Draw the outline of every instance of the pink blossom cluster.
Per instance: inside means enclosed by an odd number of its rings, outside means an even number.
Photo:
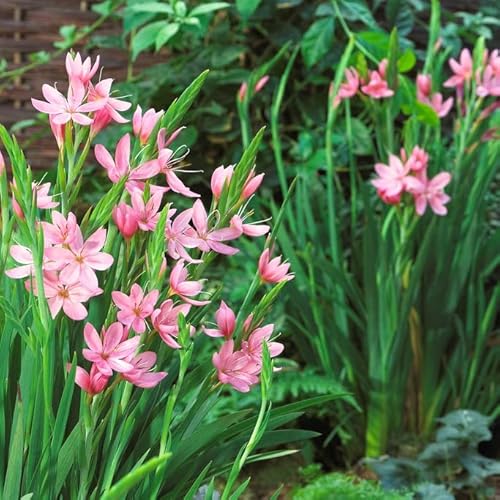
[[[213,355],[213,363],[217,370],[219,382],[223,384],[228,384],[240,392],[247,392],[259,381],[259,377],[262,367],[262,355],[264,342],[266,343],[271,358],[278,356],[284,349],[283,344],[271,340],[275,325],[271,324],[262,326],[253,324],[253,315],[248,316],[243,325],[243,338],[239,349],[235,349],[235,342],[232,337],[236,327],[236,316],[232,309],[223,301],[215,314],[216,328],[203,328],[204,333],[212,337],[222,337],[226,340],[219,351]]]
[[[41,87],[44,100],[32,98],[32,104],[38,111],[48,114],[51,127],[60,149],[64,142],[66,125],[70,123],[86,126],[91,125],[91,135],[94,136],[112,122],[124,123],[128,121],[120,113],[129,109],[131,104],[113,96],[111,88],[114,81],[110,78],[101,80],[95,84],[91,81],[99,69],[99,55],[93,65],[89,57],[83,61],[78,52],[74,57],[68,53],[66,57],[66,69],[68,76],[68,89],[65,96],[56,87],[45,84]]]
[[[359,90],[364,94],[374,99],[380,99],[392,97],[395,92],[389,88],[386,78],[386,74],[388,62],[386,58],[379,62],[378,70],[373,70],[369,72],[369,78],[365,79],[360,76],[356,69],[352,67],[345,70],[345,75],[348,82],[341,84],[332,104],[337,107],[342,100],[349,99],[355,96]]]
[[[125,133],[118,142],[113,155],[101,144],[94,146],[94,156],[113,184],[124,182],[125,188],[111,215],[128,249],[131,244],[142,247],[158,224],[166,193],[173,193],[195,201],[181,212],[169,202],[165,226],[165,248],[159,276],[167,286],[146,290],[136,282],[111,292],[112,309],[107,316],[117,320],[99,332],[88,322],[84,328],[85,349],[82,356],[92,364],[88,370],[76,367],[76,383],[91,396],[103,392],[113,374],[139,387],[154,387],[166,376],[165,372],[152,372],[158,358],[154,351],[139,352],[143,339],[151,340],[156,334],[171,349],[181,349],[179,323],[181,315],[186,317],[193,307],[207,306],[210,302],[204,291],[205,280],[193,277],[208,253],[233,255],[239,250],[230,244],[242,236],[259,237],[269,232],[269,225],[259,222],[249,222],[246,208],[249,200],[261,185],[264,176],[251,169],[243,181],[238,180],[234,165],[217,167],[211,176],[212,203],[208,211],[198,195],[183,183],[179,175],[187,172],[183,168],[187,148],[170,148],[184,127],[179,128],[169,135],[161,123],[163,112],[148,108],[144,113],[139,105],[133,114],[132,133]],[[107,242],[107,230],[101,227],[85,238],[74,212],[62,213],[56,210],[58,204],[49,193],[51,184],[33,185],[37,208],[51,210],[50,221],[36,221],[37,227],[43,231],[44,245],[42,268],[43,291],[54,319],[61,309],[71,320],[82,320],[89,314],[85,305],[91,298],[103,293],[97,273],[108,270],[114,263],[114,257],[103,250]],[[112,121],[123,123],[127,121],[118,113],[129,109],[130,103],[111,97],[111,79],[100,81],[94,85],[92,79],[99,69],[99,58],[92,64],[90,58],[82,60],[79,54],[73,57],[69,53],[65,61],[69,82],[67,96],[62,95],[55,87],[43,86],[44,101],[33,99],[34,108],[47,114],[59,147],[65,153],[65,134],[75,132],[64,127],[89,127],[91,139]],[[225,338],[225,345],[213,358],[220,382],[229,384],[239,391],[246,391],[259,380],[263,342],[267,342],[272,357],[283,351],[283,345],[270,341],[274,325],[253,324],[252,315],[246,320],[238,351],[232,338],[235,327],[234,313],[223,303],[216,314],[218,329],[204,329],[206,335]],[[10,251],[12,257],[19,265],[5,272],[11,278],[27,278],[24,285],[37,296],[43,292],[37,280],[33,254],[27,246],[13,245]],[[288,264],[279,257],[271,258],[271,249],[266,248],[259,259],[258,270],[261,284],[273,284],[292,279]],[[232,207],[219,208],[229,191],[237,190]],[[13,210],[22,218],[22,209],[13,197]],[[189,325],[189,335],[195,335],[196,328]],[[264,80],[258,83],[257,92],[265,84]],[[146,153],[146,145],[157,146]]]
[[[102,251],[106,238],[106,229],[101,228],[96,231],[85,240],[74,214],[70,212],[66,218],[60,212],[53,210],[51,214],[52,222],[41,222],[44,238],[44,250],[42,267],[43,275],[43,289],[52,317],[55,318],[61,309],[70,318],[74,320],[83,320],[87,315],[87,309],[83,304],[103,292],[99,285],[96,271],[104,271],[113,265],[113,256]],[[21,245],[12,245],[10,251],[12,258],[21,265],[5,272],[8,276],[15,279],[28,278],[25,283],[26,287],[33,290],[34,294],[38,296],[40,288],[35,278],[33,256],[30,249]]]
[[[401,149],[401,157],[389,154],[389,164],[376,163],[375,168],[378,177],[371,181],[381,199],[388,204],[400,204],[403,193],[408,193],[413,197],[416,213],[420,216],[424,214],[428,204],[434,213],[441,216],[447,214],[446,204],[450,201],[450,197],[443,191],[451,180],[451,174],[447,172],[442,172],[430,179],[427,175],[429,156],[424,150],[416,145],[408,158],[405,151]]]

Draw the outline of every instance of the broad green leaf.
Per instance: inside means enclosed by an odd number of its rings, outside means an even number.
[[[332,49],[334,29],[334,21],[333,17],[328,17],[326,18],[322,18],[314,22],[309,28],[304,35],[301,42],[301,48],[302,56],[307,67],[311,67],[318,62]]]
[[[422,103],[418,101],[415,101],[414,106],[417,119],[423,123],[434,127],[439,125],[440,121],[438,116],[435,110],[431,107],[426,104]]]
[[[344,18],[350,21],[358,21],[375,30],[379,29],[377,24],[370,10],[366,4],[364,0],[341,0],[340,5],[339,3],[340,10]]]
[[[414,51],[410,49],[406,49],[402,55],[399,58],[397,62],[397,67],[400,73],[404,73],[410,71],[415,66],[416,62],[416,57]]]
[[[249,19],[254,13],[257,9],[262,0],[236,0],[236,8],[241,16],[245,21]]]
[[[132,43],[132,57],[134,61],[140,53],[144,51],[150,47],[154,44],[159,32],[167,25],[166,21],[157,21],[147,25],[140,29],[137,33],[133,38]]]
[[[213,12],[219,10],[226,8],[230,6],[230,4],[226,2],[209,2],[211,3],[206,3],[195,7],[190,11],[189,16],[191,17],[195,17]]]
[[[142,3],[131,5],[128,9],[134,12],[149,13],[156,13],[173,14],[173,10],[171,6],[165,3],[155,2],[146,2]]]
[[[155,46],[156,52],[163,46],[178,32],[180,27],[179,23],[169,23],[162,28],[157,35],[155,42]]]

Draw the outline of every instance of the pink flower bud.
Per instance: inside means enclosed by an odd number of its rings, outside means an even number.
[[[217,201],[220,197],[223,189],[226,184],[229,185],[233,174],[234,169],[234,165],[229,165],[228,167],[220,166],[214,170],[211,179],[211,189],[214,196]]]
[[[248,84],[245,82],[243,82],[240,87],[239,91],[238,92],[238,98],[240,101],[242,103],[246,95],[248,87]]]
[[[265,86],[269,80],[269,75],[266,75],[261,78],[260,78],[256,84],[254,89],[256,93],[262,90]]]
[[[58,147],[60,151],[63,148],[64,144],[65,128],[65,124],[59,125],[61,124],[54,123],[52,116],[53,115],[49,115],[49,120],[50,126]]]
[[[288,273],[290,265],[289,263],[282,263],[281,256],[270,259],[270,249],[266,248],[260,256],[258,266],[260,276],[262,280],[267,283],[278,283],[284,281],[288,281],[294,278],[294,275]]]
[[[134,210],[130,207],[124,203],[121,203],[113,209],[112,216],[113,220],[118,228],[120,232],[123,236],[127,240],[133,237],[138,230],[138,222],[137,217]]]
[[[4,174],[6,169],[5,164],[5,162],[2,154],[0,150],[0,176]]]
[[[431,93],[432,87],[432,81],[430,75],[419,74],[416,79],[417,95],[417,100],[425,102],[429,98]]]
[[[264,177],[263,173],[256,176],[254,168],[252,169],[247,179],[243,188],[242,195],[242,199],[247,199],[255,193],[260,186],[262,182]]]
[[[141,145],[146,144],[154,128],[163,115],[163,111],[156,112],[153,108],[147,110],[143,116],[141,107],[137,105],[137,109],[134,113],[132,122],[134,135],[137,137],[139,137]]]

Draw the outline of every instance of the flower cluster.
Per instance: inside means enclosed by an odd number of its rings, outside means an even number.
[[[19,265],[6,271],[10,278],[26,278],[26,288],[38,296],[43,292],[54,319],[61,310],[73,321],[83,320],[88,314],[86,302],[110,289],[111,304],[103,319],[100,334],[90,322],[85,323],[83,334],[86,345],[82,356],[91,364],[89,368],[76,367],[76,383],[92,397],[106,389],[112,376],[143,388],[155,387],[167,374],[163,371],[153,372],[159,351],[141,350],[142,346],[153,346],[159,339],[171,349],[182,349],[181,325],[193,309],[211,304],[202,275],[208,254],[234,255],[239,250],[232,244],[242,236],[258,237],[267,234],[270,228],[266,223],[249,222],[248,202],[261,185],[264,176],[249,165],[242,175],[234,165],[216,167],[211,178],[212,201],[209,210],[180,176],[188,172],[183,168],[188,150],[183,146],[175,149],[172,145],[185,127],[180,127],[169,135],[162,123],[165,113],[152,109],[144,111],[138,106],[132,116],[132,133],[126,133],[118,140],[114,152],[97,143],[93,149],[94,157],[113,184],[123,183],[124,189],[107,217],[113,221],[119,232],[101,227],[87,236],[84,225],[79,223],[62,192],[51,197],[49,183],[32,186],[37,208],[51,210],[49,214],[37,212],[40,217],[35,223],[44,238],[43,260],[41,268],[43,284],[37,283],[37,266],[30,248],[14,244],[9,251]],[[42,92],[46,101],[33,99],[33,105],[39,111],[48,114],[51,127],[62,155],[79,153],[67,152],[68,138],[75,134],[89,139],[82,155],[88,154],[91,142],[102,129],[112,122],[124,123],[129,121],[119,113],[129,109],[131,104],[111,96],[111,78],[92,83],[99,68],[99,58],[94,61],[67,54],[68,91],[64,96],[54,87],[43,85]],[[272,358],[283,352],[283,346],[270,340],[274,327],[253,321],[252,313],[241,328],[241,338],[233,338],[237,323],[233,311],[223,301],[216,315],[217,329],[203,328],[207,335],[226,339],[222,349],[212,357],[220,382],[243,392],[258,382],[262,364],[263,342],[267,343]],[[146,270],[150,266],[148,249],[163,212],[165,217],[164,242],[159,273],[154,285],[144,277],[143,265],[128,261],[131,250],[137,258],[145,255]],[[259,286],[292,280],[288,263],[282,263],[281,257],[270,258],[271,249],[265,248],[258,263]],[[183,210],[179,211],[170,198],[166,204],[166,194],[184,197]],[[22,221],[24,216],[15,198],[17,188],[13,185],[13,209]],[[197,326],[187,324],[187,337],[196,335]],[[268,81],[264,79],[257,84],[256,93]],[[113,268],[99,278],[97,273]],[[59,206],[56,195],[65,201]],[[93,313],[93,322],[100,321]]]
[[[394,91],[389,88],[386,77],[387,66],[388,62],[386,58],[379,62],[378,69],[369,72],[369,78],[365,79],[360,76],[355,68],[347,68],[345,72],[347,82],[340,85],[338,92],[335,96],[333,103],[336,108],[342,100],[349,99],[355,96],[359,90],[364,94],[375,99],[380,99],[394,96]]]
[[[454,99],[451,97],[443,101],[443,96],[440,92],[432,93],[432,80],[429,75],[419,74],[416,80],[416,93],[418,101],[419,101],[433,108],[439,117],[442,118],[448,114],[453,105]]]
[[[427,173],[429,157],[427,153],[416,145],[408,158],[405,150],[401,150],[401,157],[389,154],[389,165],[378,163],[374,166],[378,177],[371,181],[381,199],[388,204],[400,204],[403,193],[409,193],[414,199],[416,213],[421,216],[425,213],[428,203],[433,212],[439,215],[446,215],[447,211],[446,204],[450,201],[450,197],[444,193],[444,188],[451,180],[451,174],[447,172],[441,172],[429,180]]]

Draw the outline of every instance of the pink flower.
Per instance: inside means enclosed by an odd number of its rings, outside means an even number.
[[[387,98],[394,95],[394,91],[389,88],[386,80],[382,77],[378,71],[372,71],[370,74],[370,81],[365,85],[361,87],[362,92],[371,97],[375,99]]]
[[[191,220],[193,211],[192,208],[183,211],[178,215],[173,222],[168,217],[167,220],[165,230],[165,236],[167,243],[167,252],[174,260],[182,259],[191,263],[199,263],[203,261],[199,259],[193,259],[186,250],[186,248],[196,248],[198,244],[198,240],[195,238],[188,235],[187,232],[193,230],[189,224]]]
[[[104,375],[98,370],[96,365],[92,364],[90,371],[90,373],[78,366],[76,367],[75,378],[75,382],[80,388],[86,392],[91,396],[95,396],[97,394],[102,392],[108,383],[109,377]]]
[[[59,212],[55,210],[51,211],[52,223],[47,222],[41,222],[44,234],[44,240],[47,245],[70,245],[78,236],[78,232],[79,230],[76,217],[72,212],[69,213],[67,219]]]
[[[229,165],[228,167],[220,166],[214,170],[211,179],[211,190],[215,199],[218,200],[220,197],[225,186],[228,187],[232,177],[234,169],[234,165]]]
[[[485,69],[482,76],[482,80],[478,78],[478,85],[476,89],[477,95],[481,97],[494,96],[500,96],[500,74],[495,72],[493,66],[489,65]]]
[[[347,68],[345,71],[345,75],[348,82],[341,84],[337,94],[334,99],[333,105],[336,107],[340,104],[341,100],[348,99],[352,98],[358,91],[360,82],[359,76],[357,72],[354,68]]]
[[[379,163],[375,164],[375,169],[379,177],[371,181],[372,185],[376,187],[379,192],[385,197],[392,198],[400,196],[405,189],[407,176],[408,176],[410,166],[408,164],[404,165],[398,157],[391,154],[389,157],[389,165]]]
[[[139,227],[136,213],[133,208],[122,202],[114,208],[112,212],[112,216],[113,220],[118,228],[123,237],[128,240],[131,239],[138,230]]]
[[[134,369],[134,365],[131,364],[129,360],[134,354],[139,345],[141,339],[140,336],[135,336],[127,340],[122,340],[127,337],[122,324],[115,322],[109,326],[107,331],[103,326],[100,337],[92,324],[87,323],[84,328],[84,336],[88,349],[83,349],[83,355],[85,359],[92,362],[103,375],[110,377],[115,372],[123,373]]]
[[[451,68],[455,75],[448,79],[444,84],[445,87],[458,88],[463,86],[465,82],[469,82],[472,78],[473,74],[473,63],[471,55],[469,49],[462,49],[460,56],[460,63],[452,58],[448,61]]]
[[[149,351],[140,354],[129,360],[133,367],[130,371],[122,373],[122,378],[140,388],[151,388],[157,385],[167,376],[167,372],[151,372],[151,370],[155,364],[157,358],[156,353]]]
[[[416,212],[420,216],[424,214],[426,209],[428,203],[436,215],[447,215],[447,209],[444,205],[450,201],[450,197],[444,193],[444,188],[451,180],[451,175],[447,172],[441,172],[432,179],[428,181],[426,178],[418,179],[415,177],[409,177],[407,183],[407,190],[414,196]]]
[[[92,65],[90,57],[87,57],[83,63],[79,52],[74,58],[73,58],[69,52],[66,56],[65,64],[68,77],[71,81],[77,80],[86,87],[98,70],[100,58],[98,54],[96,58],[94,65]]]
[[[248,89],[248,85],[246,82],[242,82],[239,89],[238,94],[238,98],[240,102],[244,102],[243,101],[246,95]]]
[[[145,204],[143,197],[143,195],[136,191],[134,191],[131,196],[133,209],[135,214],[138,226],[142,231],[154,231],[155,228],[160,216],[158,212],[159,211],[162,199],[162,193],[153,195]]]
[[[67,248],[54,247],[46,249],[45,253],[48,258],[56,262],[61,271],[60,276],[63,281],[69,283],[80,281],[86,284],[90,289],[94,289],[98,288],[98,280],[94,270],[102,271],[108,269],[112,265],[114,260],[112,255],[101,251],[106,239],[106,230],[102,228],[93,233],[85,242],[78,226],[73,239]]]
[[[182,346],[176,341],[179,333],[178,324],[178,319],[180,314],[186,317],[191,309],[191,305],[186,303],[181,304],[174,306],[172,299],[168,299],[161,304],[159,309],[154,310],[151,316],[151,320],[155,329],[159,334],[162,340],[170,347],[174,349],[178,349]],[[191,335],[193,335],[195,331],[194,327],[191,327]]]
[[[158,158],[147,162],[142,166],[145,168],[150,168],[165,174],[167,184],[172,191],[187,197],[199,197],[199,194],[193,192],[186,186],[184,184],[174,172],[180,168],[177,165],[183,158],[174,158],[174,151],[165,147],[159,151]]]
[[[155,176],[159,171],[158,167],[150,162],[144,164],[135,169],[131,170],[130,165],[130,134],[125,134],[118,143],[115,152],[115,157],[114,161],[110,154],[102,144],[96,144],[94,151],[96,159],[107,171],[109,179],[114,183],[119,182],[122,178],[127,176],[131,180],[148,179]]]
[[[215,317],[218,328],[217,329],[203,328],[205,334],[211,337],[225,337],[227,341],[231,338],[234,331],[236,322],[236,318],[234,313],[231,308],[228,307],[224,301],[221,301],[221,304],[219,308],[215,313]]]
[[[99,83],[94,86],[89,84],[88,102],[96,104],[99,111],[99,113],[106,113],[111,119],[113,121],[117,123],[125,123],[129,122],[118,113],[128,110],[131,106],[131,103],[120,100],[120,99],[111,97],[111,88],[113,79],[109,78],[100,81]]]
[[[76,282],[70,283],[63,281],[56,272],[51,271],[49,272],[44,272],[44,290],[52,317],[55,318],[61,308],[68,317],[74,320],[83,320],[88,314],[86,308],[81,304],[102,293],[102,289],[98,288],[89,289]],[[35,282],[33,288],[35,295],[39,295]]]
[[[245,200],[251,197],[256,191],[260,186],[262,182],[264,177],[264,173],[255,176],[255,170],[256,169],[252,168],[245,182],[242,193],[242,198]]]
[[[241,350],[256,364],[260,367],[262,364],[262,355],[263,343],[266,342],[269,350],[270,357],[273,358],[282,353],[284,349],[284,345],[277,342],[270,342],[269,340],[273,332],[274,327],[273,323],[259,328],[256,328],[250,335],[247,340],[242,342]]]
[[[44,183],[42,184],[34,184],[34,191],[36,198],[36,204],[39,209],[51,209],[57,207],[59,203],[53,201],[53,196],[49,195],[49,191],[50,189],[51,183]]]
[[[168,147],[180,134],[186,127],[182,126],[174,130],[167,138],[165,128],[161,128],[158,132],[157,137],[157,147],[159,151]]]
[[[95,111],[101,107],[100,103],[93,102],[83,103],[85,92],[83,85],[79,83],[70,85],[67,99],[55,88],[45,84],[42,87],[42,92],[47,102],[32,98],[31,100],[33,105],[38,111],[52,115],[52,122],[57,125],[62,125],[70,121],[86,126],[91,124],[93,120],[83,113]]]
[[[454,100],[452,96],[443,102],[443,97],[441,93],[433,94],[430,102],[430,106],[436,111],[437,115],[441,118],[446,116],[452,108]]]
[[[200,281],[187,281],[188,273],[187,269],[184,266],[184,260],[179,260],[174,267],[171,272],[169,280],[170,280],[170,295],[178,295],[183,301],[196,306],[202,306],[207,304],[211,301],[201,301],[190,298],[196,296],[202,291],[203,286]]]
[[[235,388],[238,392],[249,392],[250,388],[259,381],[258,374],[261,368],[249,358],[246,354],[241,351],[233,352],[234,344],[233,340],[228,340],[223,345],[219,353],[214,353],[212,360],[217,372],[219,381],[224,384],[229,384]]]
[[[137,106],[136,110],[134,113],[132,121],[134,135],[139,138],[141,145],[144,145],[148,140],[153,130],[163,115],[163,111],[161,110],[157,112],[152,108],[147,110],[143,116],[141,107]]]
[[[233,227],[242,234],[252,237],[258,237],[267,234],[271,228],[269,226],[264,224],[244,223],[242,219],[239,215],[234,215],[230,222],[230,226]]]
[[[426,171],[429,157],[425,150],[417,146],[415,146],[407,162],[405,167],[409,170],[417,172]]]
[[[231,240],[241,237],[241,232],[237,227],[232,227],[215,230],[208,229],[208,216],[201,200],[197,200],[193,206],[192,221],[196,231],[190,231],[188,234],[198,240],[197,247],[203,252],[208,252],[212,250],[225,255],[233,255],[240,251],[221,242]]]
[[[117,315],[117,319],[126,326],[131,326],[137,334],[142,334],[146,329],[146,324],[145,319],[151,315],[154,309],[155,304],[158,299],[159,294],[159,290],[153,290],[145,296],[142,288],[137,284],[132,284],[130,296],[118,291],[112,291],[112,297],[113,301],[120,310]]]
[[[270,249],[266,248],[260,256],[258,266],[260,276],[262,280],[267,283],[278,283],[284,281],[288,281],[294,278],[294,274],[287,274],[290,266],[290,263],[281,263],[281,256],[276,257],[270,261]]]

